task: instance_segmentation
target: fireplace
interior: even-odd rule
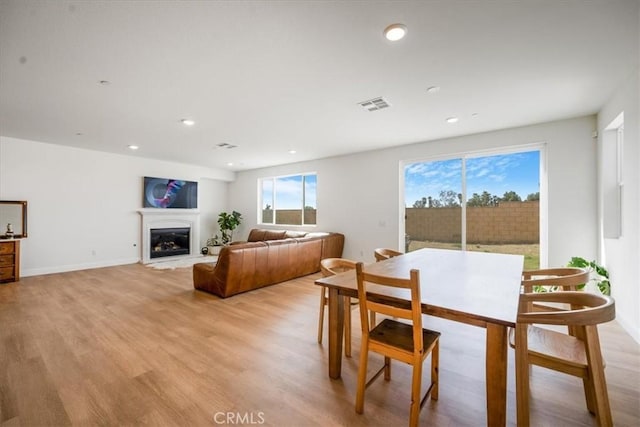
[[[170,228],[150,229],[150,259],[168,256],[185,255],[190,254],[190,227],[185,227],[183,228]]]
[[[189,209],[142,209],[138,211],[142,218],[141,237],[141,262],[145,264],[183,257],[199,257],[199,211]]]

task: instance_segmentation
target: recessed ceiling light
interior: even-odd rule
[[[471,117],[475,118],[479,116],[479,113],[475,112],[471,114]]]
[[[297,151],[295,150],[289,150],[288,153],[291,154],[296,154]]]
[[[98,83],[101,85],[106,86],[111,84],[110,81],[106,80],[100,80]]]
[[[450,117],[446,119],[446,122],[449,123],[455,123],[459,121],[459,118],[457,117]]]
[[[427,92],[430,93],[436,93],[440,91],[440,87],[438,86],[432,86],[428,88],[427,87]]]
[[[78,132],[74,135],[79,136],[83,136],[83,133],[82,132]]]
[[[401,40],[405,36],[407,32],[407,28],[405,25],[398,23],[388,26],[383,32],[385,37],[390,41],[396,41]]]
[[[195,123],[195,121],[191,119],[182,119],[181,122],[186,126],[193,126]]]
[[[134,151],[139,149],[139,146],[135,145],[128,145],[128,147],[130,150],[134,150]]]
[[[227,166],[231,167],[229,166],[233,166],[233,163],[232,162],[228,162],[227,165]]]

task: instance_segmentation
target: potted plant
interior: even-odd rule
[[[609,273],[605,268],[599,265],[594,261],[588,261],[580,257],[572,257],[570,262],[566,265],[569,267],[573,267],[584,268],[590,271],[590,278],[589,282],[594,284],[601,293],[605,295],[610,295],[611,291],[611,285],[609,279]],[[588,284],[586,284],[581,287],[583,288]]]
[[[218,235],[215,235],[214,237],[207,239],[206,244],[208,251],[207,253],[210,255],[218,255],[220,251],[220,246],[221,248],[222,244],[221,240]]]
[[[234,210],[232,213],[222,212],[219,215],[218,220],[218,224],[220,229],[221,235],[221,241],[222,245],[226,245],[232,242],[232,238],[233,232],[241,223],[242,218],[240,213]]]

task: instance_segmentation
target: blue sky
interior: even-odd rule
[[[277,209],[302,209],[301,202],[303,196],[303,175],[276,177],[276,198],[275,205]],[[305,199],[305,206],[309,206],[316,207],[316,195],[317,179],[316,175],[305,175],[305,179],[306,191],[304,195]],[[264,208],[268,203],[273,208],[272,198],[273,184],[273,180],[263,180],[263,196],[262,207]]]
[[[516,191],[524,201],[528,194],[539,192],[539,151],[531,151],[500,155],[470,158],[466,159],[467,200],[475,193],[481,194],[484,190],[500,197],[507,191]],[[405,205],[411,207],[415,201],[428,196],[437,199],[441,190],[451,190],[461,194],[462,159],[449,160],[423,162],[408,164],[405,168]]]

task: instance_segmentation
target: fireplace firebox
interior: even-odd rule
[[[189,226],[184,228],[170,228],[150,229],[150,258],[155,258],[180,255],[190,255],[190,230]]]

